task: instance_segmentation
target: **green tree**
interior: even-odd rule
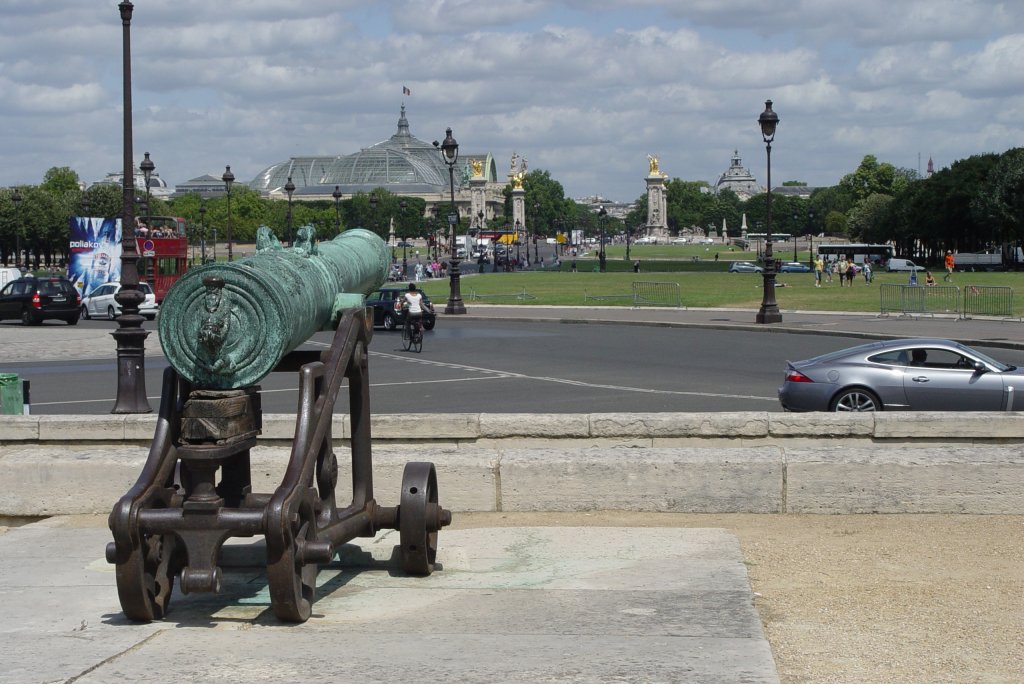
[[[972,212],[981,225],[989,226],[998,240],[1004,243],[1018,242],[1024,239],[1024,148],[1014,148],[1002,154],[987,174],[987,182],[978,186],[971,204]]]
[[[54,196],[61,196],[68,193],[77,195],[80,191],[80,180],[78,174],[68,167],[52,167],[45,172],[41,188],[45,191]]]

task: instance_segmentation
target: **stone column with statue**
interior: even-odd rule
[[[648,155],[649,165],[649,172],[645,180],[648,196],[648,211],[647,226],[648,234],[655,237],[668,238],[667,214],[667,201],[665,191],[666,174],[660,170],[658,156]]]

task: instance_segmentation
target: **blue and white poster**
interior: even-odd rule
[[[72,217],[70,221],[70,243],[68,269],[68,277],[83,297],[89,294],[97,287],[107,282],[118,282],[120,278],[122,245],[121,241],[122,235],[121,220],[117,218]]]

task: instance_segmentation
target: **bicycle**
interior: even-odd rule
[[[423,333],[422,317],[415,317],[415,325],[411,324],[412,316],[406,315],[405,322],[402,331],[402,338],[403,346],[406,351],[413,351],[420,353],[422,349]]]

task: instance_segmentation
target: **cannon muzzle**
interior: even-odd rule
[[[312,243],[312,228],[308,226],[299,230],[295,246],[284,249],[265,227],[260,229],[256,255],[228,263],[214,263],[189,270],[169,291],[162,304],[159,321],[159,335],[165,356],[173,367],[197,388],[234,389],[256,384],[275,367],[284,356],[307,340],[312,334],[329,326],[336,313],[338,295],[347,294],[366,295],[377,289],[386,280],[390,259],[385,242],[376,234],[364,229],[349,229],[330,241]]]

